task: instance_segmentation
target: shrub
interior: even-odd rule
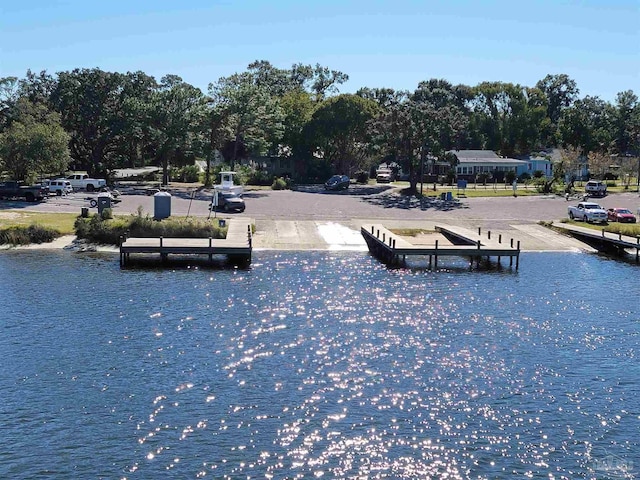
[[[100,215],[102,220],[106,220],[114,218],[113,217],[113,212],[111,208],[104,208]]]
[[[266,171],[254,170],[249,172],[246,183],[250,185],[265,186],[271,185],[273,181],[273,176]]]
[[[366,184],[368,181],[369,177],[369,173],[363,170],[362,170],[355,172],[355,178],[357,183],[362,184]]]
[[[287,182],[284,178],[276,177],[273,182],[271,188],[274,190],[284,190],[288,188]]]
[[[178,181],[186,183],[194,183],[200,181],[200,172],[199,168],[195,165],[189,165],[174,169],[171,169],[171,178]]]
[[[117,217],[113,219],[104,219],[99,215],[95,214],[90,218],[77,217],[75,224],[76,237],[96,243],[118,245],[121,237],[127,235],[133,237],[149,237],[200,238],[224,238],[226,234],[226,228],[222,228],[216,223],[191,218],[183,219],[168,219],[157,221],[148,216],[143,216],[139,209],[138,215],[132,215],[128,217]]]
[[[60,233],[54,229],[37,225],[31,225],[27,226],[14,226],[0,230],[0,244],[21,245],[25,245],[33,243],[39,244],[44,243],[48,243],[59,237]]]

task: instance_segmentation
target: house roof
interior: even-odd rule
[[[500,158],[494,151],[488,150],[451,150],[446,153],[451,153],[455,155],[461,161],[468,158],[481,159],[495,159]]]
[[[503,158],[498,156],[495,152],[488,150],[451,150],[446,153],[452,153],[458,158],[459,164],[493,165],[496,166],[510,166],[514,167],[528,163],[526,161],[509,158]]]

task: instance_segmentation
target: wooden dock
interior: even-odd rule
[[[122,239],[120,247],[120,265],[125,267],[129,260],[131,254],[160,254],[162,261],[166,260],[169,254],[186,255],[207,255],[210,261],[213,260],[213,255],[226,255],[229,259],[239,263],[250,263],[252,251],[252,236],[251,223],[247,220],[239,220],[233,219],[228,221],[228,231],[225,239],[201,238],[165,238],[161,237],[149,238],[134,237]]]
[[[406,256],[413,255],[428,256],[430,269],[433,261],[434,268],[438,268],[438,258],[444,256],[452,256],[469,257],[471,269],[475,259],[478,263],[482,257],[496,257],[499,264],[502,257],[509,257],[511,267],[515,258],[515,269],[519,267],[520,244],[519,240],[514,246],[514,240],[503,243],[501,235],[491,237],[490,230],[483,236],[480,229],[475,231],[459,227],[444,225],[436,225],[435,229],[450,240],[455,245],[440,245],[437,239],[433,245],[415,245],[400,237],[379,224],[366,224],[361,227],[361,232],[369,248],[370,252],[386,264],[395,264],[406,261]]]
[[[624,256],[627,250],[631,251],[635,251],[635,261],[640,263],[640,237],[634,237],[610,232],[606,232],[604,228],[600,230],[594,230],[594,229],[571,224],[561,224],[552,224],[553,229],[559,230],[576,238],[601,252],[612,253],[619,256]]]

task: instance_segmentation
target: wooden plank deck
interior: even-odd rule
[[[120,265],[125,266],[131,253],[140,254],[160,254],[163,261],[169,254],[190,255],[208,255],[210,259],[215,255],[225,255],[250,262],[252,250],[252,237],[250,220],[228,220],[228,231],[225,239],[200,238],[167,238],[159,237],[151,238],[133,237],[124,239],[120,246]]]
[[[501,239],[491,239],[490,233],[484,238],[470,230],[446,225],[436,225],[436,230],[449,237],[463,244],[453,245],[440,245],[437,239],[433,245],[414,245],[390,231],[380,224],[366,224],[361,227],[361,232],[371,252],[386,263],[394,264],[409,255],[416,255],[429,256],[429,266],[434,258],[436,269],[439,256],[462,256],[477,260],[482,257],[498,257],[498,262],[502,256],[510,257],[510,265],[516,257],[516,269],[518,268],[520,250],[518,241],[517,247],[513,247],[513,239],[509,245],[501,243]]]
[[[640,262],[640,236],[634,237],[605,231],[604,229],[598,230],[571,224],[554,224],[553,228],[563,231],[580,240],[601,251],[614,251],[620,255],[626,250],[635,250],[635,256],[636,262]]]

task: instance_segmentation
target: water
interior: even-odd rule
[[[508,269],[468,272],[466,262],[448,263],[450,270],[388,269],[363,253],[257,252],[250,270],[192,268],[119,270],[117,257],[57,252],[5,252],[0,255],[0,392],[0,478],[275,478],[567,478],[636,478],[640,470],[640,397],[638,357],[640,321],[637,267],[588,255],[540,253],[522,254],[519,274]]]

